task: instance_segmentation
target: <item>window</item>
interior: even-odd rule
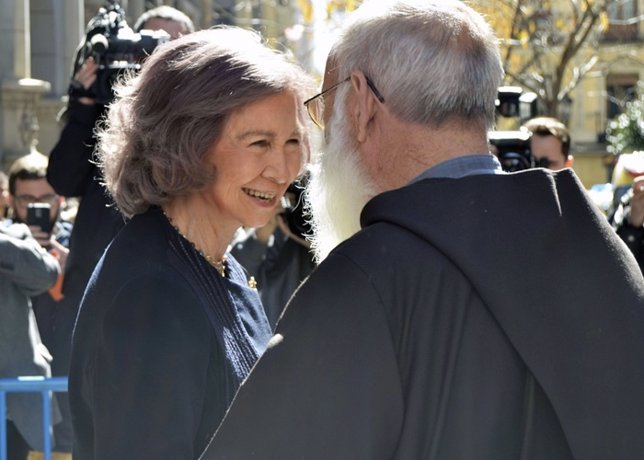
[[[637,84],[638,80],[638,74],[609,74],[606,79],[607,107],[607,119],[612,119],[623,112],[623,108],[625,103],[632,100],[636,97]]]
[[[617,0],[609,5],[608,9],[609,25],[608,29],[604,33],[603,39],[609,41],[632,41],[638,39],[638,21],[637,0]]]

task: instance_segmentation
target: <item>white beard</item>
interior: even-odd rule
[[[364,168],[360,162],[360,155],[349,131],[344,108],[344,91],[338,90],[335,100],[335,109],[329,123],[330,140],[326,145],[319,161],[312,166],[310,181],[306,190],[308,210],[312,217],[313,236],[310,240],[316,263],[320,263],[336,246],[356,233],[360,230],[360,214],[365,204],[377,194],[375,185],[369,180]]]

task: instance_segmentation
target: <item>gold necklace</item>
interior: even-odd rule
[[[187,236],[183,234],[170,216],[166,213],[165,209],[161,208],[164,215],[170,224],[181,237],[188,241],[198,254],[206,260],[209,264],[215,268],[222,277],[226,278],[226,264],[227,256],[224,254],[220,260],[215,260],[214,258],[207,254],[197,247],[195,243],[190,240]]]

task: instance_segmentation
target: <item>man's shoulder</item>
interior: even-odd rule
[[[454,263],[438,248],[428,239],[413,230],[395,222],[377,222],[366,227],[334,249],[331,254],[339,256],[334,260],[329,259],[329,265],[350,264],[370,278],[379,288],[389,285],[397,280],[402,281],[406,278],[427,278],[427,282],[433,282],[431,278],[441,272],[452,271],[455,267]]]

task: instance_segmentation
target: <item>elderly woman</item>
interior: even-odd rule
[[[237,228],[266,225],[288,186],[302,170],[310,152],[302,96],[311,89],[309,77],[287,57],[264,46],[255,34],[235,28],[221,28],[192,33],[159,47],[147,60],[141,73],[121,86],[99,139],[99,160],[107,186],[120,210],[129,220],[110,245],[95,270],[82,302],[74,334],[69,389],[75,439],[74,459],[196,459],[214,433],[238,387],[265,348],[270,336],[270,329],[253,283],[232,256],[225,254]]]

